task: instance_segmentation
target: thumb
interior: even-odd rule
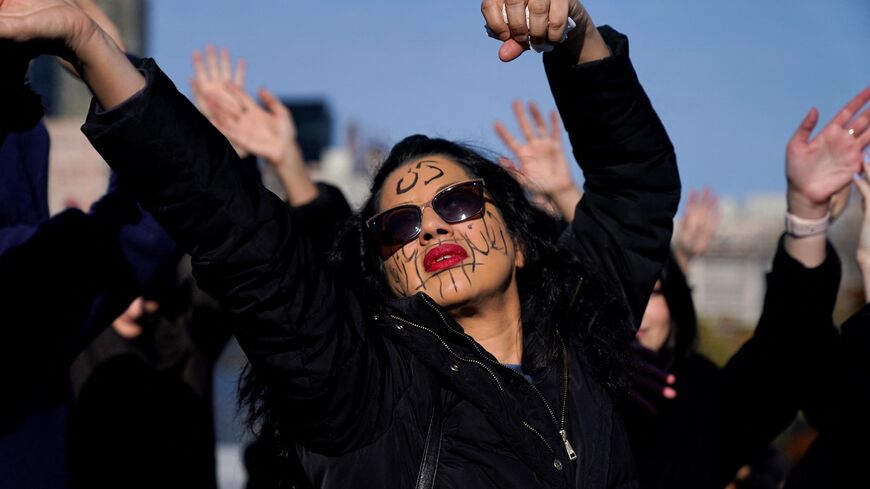
[[[811,108],[810,110],[800,124],[793,136],[791,142],[808,143],[811,133],[818,123],[819,113],[816,108]]]
[[[863,165],[864,171],[863,175],[855,175],[854,180],[855,185],[861,195],[864,202],[864,206],[866,210],[866,208],[870,199],[870,182],[867,181],[868,176],[868,172],[870,172],[870,165],[866,164]]]
[[[265,88],[259,88],[258,95],[263,104],[270,113],[277,114],[287,114],[287,110],[283,103],[273,94]]]
[[[519,57],[528,47],[522,45],[513,39],[509,39],[500,47],[498,55],[500,60],[504,62],[509,62]]]

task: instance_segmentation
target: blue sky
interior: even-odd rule
[[[503,64],[496,57],[497,43],[484,36],[478,0],[408,0],[324,1],[260,0],[245,3],[222,0],[149,0],[149,52],[186,93],[191,51],[208,43],[225,46],[249,61],[248,89],[264,86],[280,95],[293,97],[326,96],[341,129],[349,119],[360,121],[367,133],[392,142],[415,132],[461,140],[504,152],[490,126],[497,117],[514,127],[509,103],[516,98],[536,100],[547,108],[553,106],[539,57],[528,53],[513,63]],[[804,114],[813,105],[821,110],[823,123],[870,81],[870,8],[868,0],[738,0],[714,3],[683,0],[591,0],[584,3],[597,24],[609,24],[630,36],[633,62],[676,147],[685,189],[711,185],[720,193],[740,197],[755,191],[784,190],[783,156],[785,143]]]

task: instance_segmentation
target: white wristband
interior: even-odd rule
[[[785,227],[786,233],[794,237],[804,237],[821,234],[826,232],[829,226],[831,213],[829,212],[821,218],[817,219],[805,219],[794,215],[787,212],[785,216]]]

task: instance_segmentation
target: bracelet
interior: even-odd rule
[[[817,219],[805,219],[786,212],[785,217],[785,232],[790,235],[798,238],[821,234],[825,233],[829,226],[831,213],[827,212],[825,216]]]

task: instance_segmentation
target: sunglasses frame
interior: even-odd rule
[[[455,224],[467,221],[481,216],[485,210],[485,206],[486,202],[494,203],[491,199],[486,196],[486,186],[485,181],[481,178],[476,178],[451,184],[441,189],[433,195],[432,199],[422,205],[410,204],[403,204],[386,210],[377,214],[366,220],[366,226],[375,236],[378,241],[386,246],[394,246],[403,245],[418,237],[422,230],[422,216],[424,208],[431,207],[440,218],[449,224]],[[478,212],[461,220],[451,221],[442,216],[434,206],[435,201],[441,196],[459,187],[469,185],[479,188],[483,204]],[[378,219],[387,214],[403,208],[413,208],[417,210],[419,222],[418,231],[411,237],[403,241],[392,244],[385,243],[381,238],[380,234],[376,232],[375,224]]]

